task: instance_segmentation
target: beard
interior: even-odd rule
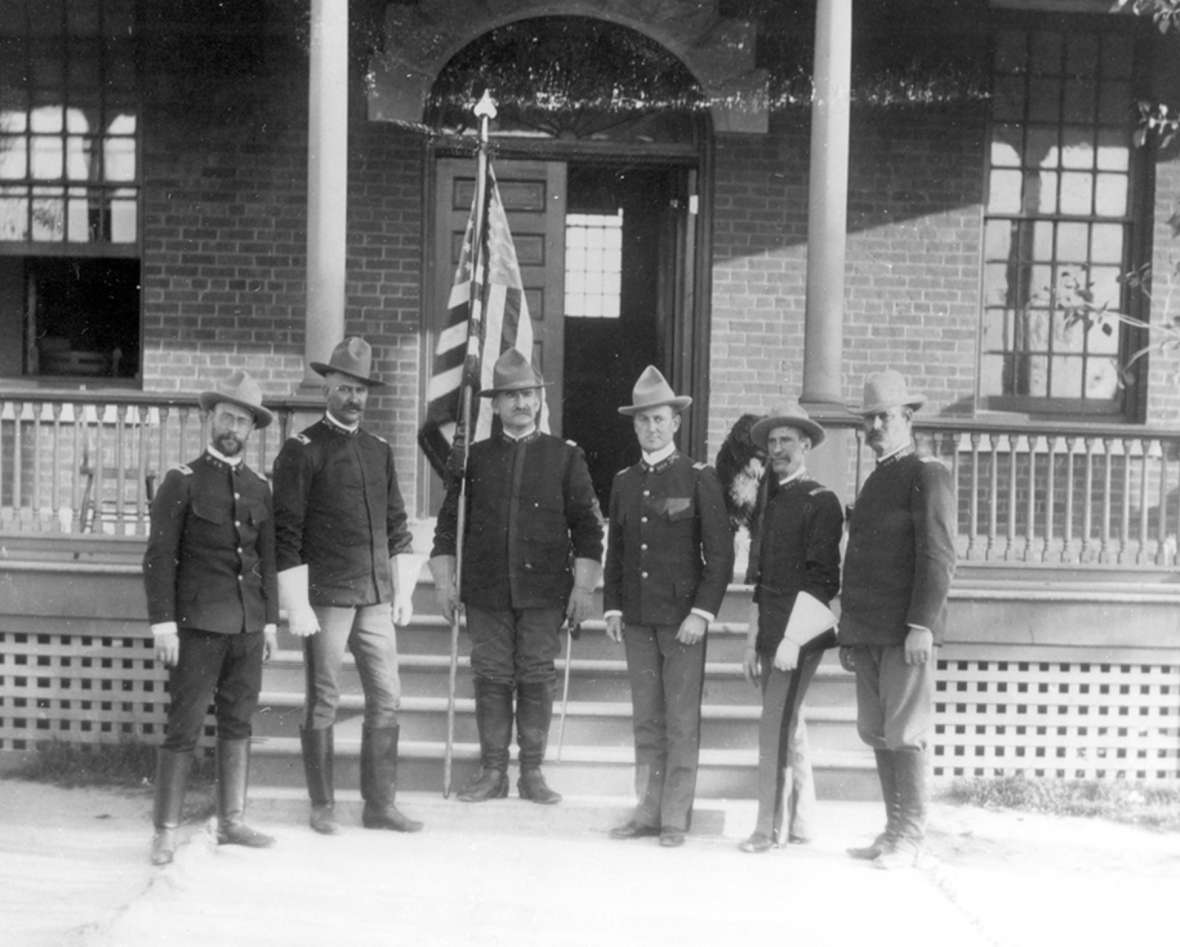
[[[227,457],[233,457],[238,455],[241,451],[243,447],[243,441],[234,434],[226,432],[214,438],[213,443],[217,450],[223,455]]]

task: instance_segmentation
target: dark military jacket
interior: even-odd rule
[[[348,431],[325,417],[285,443],[276,460],[274,473],[277,562],[280,571],[306,563],[309,567],[309,600],[312,605],[355,607],[391,601],[393,592],[390,556],[411,552],[412,540],[389,443],[363,429]]]
[[[466,469],[467,497],[460,595],[465,603],[489,609],[565,607],[572,585],[572,558],[602,560],[603,521],[582,449],[556,437],[536,432],[517,441],[501,433],[471,445]],[[432,555],[455,555],[460,481],[453,478],[438,515]]]
[[[266,481],[243,464],[231,466],[207,453],[185,466],[168,471],[152,502],[150,535],[142,564],[150,623],[176,622],[180,628],[230,634],[260,631],[264,624],[278,622],[274,526],[271,493]]]
[[[733,538],[718,477],[713,469],[676,452],[653,467],[642,461],[617,473],[612,484],[609,514],[609,531],[604,578],[604,610],[621,611],[626,623],[648,625],[677,625],[695,608],[716,615],[733,573],[734,557]]]
[[[867,479],[850,516],[842,586],[839,634],[841,645],[902,645],[911,624],[932,630],[936,644],[942,641],[945,631],[947,597],[955,566],[953,493],[949,470],[936,460],[923,460],[911,451],[881,461]]]
[[[755,585],[754,599],[759,605],[759,626],[756,648],[763,655],[773,654],[781,641],[797,594],[805,591],[824,604],[829,604],[839,589],[840,565],[840,546],[843,528],[843,515],[840,503],[834,492],[811,479],[799,478],[780,486],[773,478],[769,486],[767,503],[762,514],[758,545],[751,550],[750,576]]]

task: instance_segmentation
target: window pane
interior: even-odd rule
[[[1127,214],[1127,180],[1125,176],[1120,174],[1099,174],[1096,181],[1096,203],[1095,212],[1098,216],[1113,217],[1120,217]]]
[[[1082,384],[1084,359],[1076,357],[1054,357],[1051,361],[1051,395],[1057,397],[1077,398],[1081,396],[1084,389]]]
[[[0,188],[0,240],[28,240],[28,200],[23,189]]]
[[[1033,258],[1037,260],[1050,260],[1053,256],[1053,247],[1054,225],[1050,222],[1037,222],[1033,227],[1033,245],[1032,250]]]
[[[1093,76],[1099,59],[1099,45],[1097,36],[1086,33],[1078,33],[1067,36],[1065,74],[1076,77]]]
[[[1019,171],[993,171],[990,177],[990,195],[988,210],[993,213],[1018,213],[1021,208],[1020,202],[1022,175]]]
[[[133,182],[136,177],[136,152],[134,139],[113,137],[106,140],[104,150],[104,180],[115,182]]]
[[[1111,401],[1119,395],[1119,371],[1117,359],[1107,358],[1095,358],[1087,360],[1087,368],[1084,395],[1087,399]]]
[[[1027,54],[1027,37],[1023,32],[1006,31],[997,33],[995,51],[995,72],[1000,73],[1018,73],[1025,71]]]
[[[86,242],[98,238],[100,234],[92,235],[90,218],[91,207],[86,188],[69,188],[67,207],[67,240],[71,242]]]
[[[1080,264],[1086,262],[1089,252],[1088,240],[1090,228],[1085,224],[1062,222],[1058,228],[1058,238],[1056,258],[1063,263],[1072,264]]]
[[[1124,228],[1120,225],[1096,224],[1092,228],[1091,260],[1096,263],[1104,263],[1124,265]]]
[[[36,135],[31,137],[32,159],[32,177],[43,180],[53,180],[60,179],[63,173],[62,139],[57,136],[48,136]]]
[[[1099,120],[1102,124],[1125,126],[1133,117],[1135,112],[1129,84],[1124,82],[1103,83],[1099,96]]]
[[[1064,88],[1063,119],[1068,122],[1079,123],[1092,123],[1095,113],[1097,84],[1089,81],[1067,81]]]
[[[1038,213],[1047,214],[1052,214],[1056,212],[1059,200],[1058,195],[1059,175],[1054,172],[1043,171],[1034,177],[1030,175],[1030,184],[1038,190],[1035,196],[1035,209]]]
[[[1033,121],[1054,121],[1059,117],[1061,101],[1061,83],[1058,79],[1035,78],[1029,82],[1029,118]]]
[[[41,105],[32,110],[30,118],[30,126],[33,132],[52,133],[59,133],[64,129],[63,108],[59,105]]]
[[[0,136],[0,179],[24,179],[27,173],[26,139],[22,136]]]
[[[1029,59],[1031,70],[1034,74],[1059,74],[1062,68],[1062,37],[1058,32],[1043,31],[1030,34],[1030,47]]]
[[[998,124],[992,126],[991,135],[992,139],[990,156],[992,167],[1015,167],[1019,166],[1021,127],[1016,125],[1006,124]]]
[[[1007,263],[993,263],[985,266],[984,271],[984,304],[988,306],[1001,306],[1007,304],[1010,299],[1011,288],[1009,284],[1009,267]]]
[[[985,352],[1003,352],[1010,349],[1010,314],[1008,310],[998,309],[987,309],[983,326],[983,348]]]
[[[1007,356],[986,354],[981,358],[980,375],[980,395],[985,396],[999,396],[1010,392],[1010,388],[1005,385],[1005,376],[1004,367],[1007,360]]]
[[[1094,150],[1092,138],[1093,133],[1090,128],[1081,128],[1072,126],[1064,129],[1063,136],[1064,146],[1062,156],[1062,167],[1069,169],[1091,170],[1094,165]]]
[[[993,220],[987,222],[985,226],[985,256],[988,260],[1007,259],[1011,243],[1012,225],[1010,221],[1004,220]]]
[[[1121,298],[1122,292],[1119,280],[1122,271],[1117,267],[1096,266],[1091,268],[1089,273],[1090,287],[1096,305],[1103,306],[1113,309],[1121,308]]]
[[[1027,167],[1055,168],[1059,167],[1059,156],[1058,151],[1059,131],[1057,126],[1030,126],[1027,131],[1026,143],[1024,160]]]
[[[1025,116],[1025,93],[1026,83],[1023,77],[996,78],[993,85],[993,114],[996,119],[1002,121],[1022,121]]]
[[[61,188],[36,187],[34,191],[32,214],[33,219],[32,240],[59,241],[64,238],[64,196]]]
[[[564,308],[566,317],[601,318],[617,318],[620,310],[621,234],[622,216],[620,212],[615,214],[569,214],[566,218],[566,268]]]
[[[1093,175],[1074,172],[1062,174],[1061,189],[1061,202],[1060,209],[1062,213],[1082,215],[1090,215],[1093,210],[1092,192],[1093,182]]]
[[[1127,78],[1131,75],[1132,61],[1132,43],[1129,36],[1109,33],[1103,38],[1102,69],[1104,75],[1113,78]]]
[[[1097,156],[1097,166],[1099,170],[1124,171],[1129,168],[1129,151],[1126,132],[1122,129],[1098,129],[1097,134],[1098,145]]]

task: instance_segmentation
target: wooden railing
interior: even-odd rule
[[[0,392],[0,534],[137,536],[146,534],[150,500],[157,481],[171,467],[197,456],[207,440],[206,420],[193,396],[165,396],[134,392],[84,391],[55,392],[33,390]],[[277,417],[274,424],[253,434],[247,446],[247,463],[267,474],[286,435],[320,410],[301,401],[267,401]]]
[[[959,553],[964,562],[1065,568],[1095,566],[1128,571],[1180,570],[1180,434],[1143,427],[1014,423],[968,418],[917,416],[918,449],[941,460],[952,472],[956,490]],[[0,391],[0,535],[139,536],[146,534],[149,502],[155,483],[170,467],[196,456],[206,443],[205,419],[193,398],[122,392]],[[317,404],[294,399],[268,402],[278,415],[273,425],[252,435],[246,460],[257,470],[269,474],[277,450],[290,431],[299,429],[323,409]],[[843,438],[850,458],[845,484],[832,484],[851,503],[874,461],[854,416],[822,417],[832,440]]]
[[[1095,566],[1130,571],[1180,570],[1176,543],[1180,530],[1180,433],[1139,426],[1013,422],[974,418],[919,416],[915,417],[915,437],[920,453],[937,458],[951,470],[956,491],[958,548],[962,562],[1069,568]],[[830,432],[849,439],[851,460],[845,497],[854,497],[876,460],[864,441],[859,419],[852,417],[824,417],[823,422]]]

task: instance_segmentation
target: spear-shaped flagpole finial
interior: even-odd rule
[[[497,115],[496,105],[489,92],[485,89],[480,99],[475,106],[473,111],[476,117],[482,119],[494,119]]]

